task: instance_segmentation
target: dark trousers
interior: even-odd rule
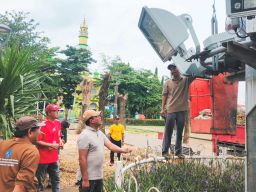
[[[38,167],[36,174],[36,175],[38,182],[38,190],[39,192],[44,191],[44,187],[43,185],[45,178],[47,172],[51,181],[52,192],[59,192],[60,190],[60,185],[59,168],[59,163],[57,162],[53,162],[55,163],[45,164],[39,164]]]
[[[187,112],[188,111],[179,111],[181,112],[176,112],[167,114],[165,126],[164,137],[162,147],[162,153],[164,154],[168,154],[171,143],[172,133],[173,135],[173,129],[176,122],[176,129],[177,127],[176,134],[175,155],[178,155],[182,153],[182,136],[186,118]]]
[[[114,144],[120,147],[122,146],[122,141],[120,140],[121,141],[117,141],[110,137],[110,141]],[[114,163],[114,153],[112,150],[110,153],[110,162],[113,163]],[[121,153],[117,153],[118,160],[120,161]]]
[[[89,180],[90,186],[88,189],[82,189],[82,182],[80,182],[79,187],[79,192],[103,192],[103,180],[101,179],[97,180]]]

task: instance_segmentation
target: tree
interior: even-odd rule
[[[56,48],[48,49],[49,39],[41,34],[43,33],[37,31],[38,24],[32,19],[28,19],[28,13],[12,11],[14,12],[5,12],[4,14],[0,14],[0,22],[9,26],[12,31],[5,47],[0,50],[0,129],[1,135],[5,138],[11,137],[15,119],[24,114],[34,114],[37,110],[37,103],[43,100],[46,100],[46,93],[48,93],[55,88],[51,86],[52,80],[47,74],[52,73],[51,69],[48,73],[49,69],[54,68],[54,63],[49,59],[55,54]]]
[[[103,117],[105,113],[105,107],[107,103],[108,91],[109,86],[111,78],[111,75],[109,73],[105,73],[103,76],[102,82],[101,83],[101,87],[99,93],[99,109],[102,113]],[[105,123],[103,118],[103,123],[101,128],[104,133],[105,131]]]
[[[143,113],[149,118],[155,118],[159,113],[161,105],[161,93],[162,87],[158,79],[155,74],[148,70],[136,70],[128,64],[122,62],[120,58],[116,58],[109,64],[108,68],[111,74],[112,74],[113,80],[110,85],[110,91],[109,89],[110,94],[114,94],[113,93],[114,86],[117,80],[119,83],[118,90],[120,94],[124,95],[128,94],[127,107],[132,117],[136,112]],[[149,113],[150,107],[153,112]]]
[[[48,45],[50,41],[47,37],[43,36],[43,32],[41,32],[37,31],[38,23],[35,23],[35,20],[31,19],[28,19],[29,13],[11,11],[13,12],[5,12],[5,14],[0,14],[0,23],[1,23],[5,24],[11,28],[11,33],[10,37],[8,41],[8,44],[12,44],[18,41],[20,43],[20,47],[28,47],[32,49],[33,49],[32,57],[29,59],[36,60],[41,59],[41,61],[47,61],[47,60],[52,53],[53,50],[48,48]]]
[[[158,76],[158,68],[156,66],[155,71],[155,73],[154,73],[157,78]]]
[[[87,71],[88,71],[87,66],[92,63],[95,62],[90,51],[88,49],[80,48],[76,48],[71,46],[67,46],[66,49],[59,52],[63,54],[67,57],[64,59],[60,59],[58,60],[59,62],[57,66],[57,70],[58,76],[60,80],[60,85],[61,91],[60,93],[63,97],[63,103],[65,107],[67,110],[72,109],[73,105],[74,98],[73,93],[74,93],[77,86],[82,80],[82,72]],[[67,113],[66,111],[66,117],[64,118],[67,118]]]
[[[49,48],[50,38],[43,36],[43,32],[38,31],[37,28],[40,25],[33,19],[29,19],[29,13],[23,12],[15,12],[17,11],[7,12],[7,10],[4,14],[0,14],[0,23],[5,24],[11,28],[11,32],[10,37],[7,42],[7,44],[12,45],[18,43],[20,48],[31,49],[31,57],[29,57],[30,62],[37,62],[41,64],[39,66],[42,72],[47,73],[46,77],[49,77],[44,79],[44,88],[49,91],[45,93],[47,97],[51,97],[49,99],[55,98],[58,91],[58,80],[55,75],[56,69],[56,62],[54,57],[58,48]]]
[[[33,48],[21,48],[19,43],[10,44],[4,49],[0,50],[0,133],[4,138],[8,138],[12,136],[14,126],[14,122],[16,118],[22,115],[36,112],[36,104],[42,97],[44,93],[43,90],[42,85],[45,78],[44,74],[40,70],[43,64],[42,63],[30,58],[33,57]]]
[[[8,43],[11,44],[17,41],[17,39],[20,43],[20,46],[35,48],[33,54],[33,56],[40,57],[40,55],[44,53],[44,51],[48,51],[48,46],[47,46],[50,41],[48,37],[42,36],[43,32],[36,31],[39,24],[40,23],[36,23],[34,19],[28,19],[29,13],[12,11],[13,12],[8,12],[7,10],[4,14],[0,14],[0,23],[6,24],[6,25],[10,27],[12,31]]]

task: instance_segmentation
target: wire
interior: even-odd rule
[[[248,35],[245,30],[246,25],[244,23],[243,18],[240,18],[241,27],[240,25],[239,30],[238,32],[236,27],[235,29],[234,29],[237,36],[237,37],[242,38],[247,38],[248,36]],[[244,36],[242,36],[239,34],[242,30],[246,35]]]
[[[244,39],[242,38],[247,38],[248,36],[249,35],[241,36],[237,30],[236,28],[235,31],[235,32],[237,36],[238,37]]]

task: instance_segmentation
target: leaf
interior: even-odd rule
[[[24,80],[24,76],[22,75],[20,75],[21,85],[22,91],[22,95],[23,93],[23,88]]]
[[[1,131],[4,137],[4,139],[8,138],[8,135],[10,135],[10,133],[8,133],[9,129],[7,120],[5,115],[1,114],[0,115],[2,122],[2,124]]]
[[[12,95],[10,95],[10,102],[11,106],[12,116],[14,117],[15,112],[14,109],[14,96]]]

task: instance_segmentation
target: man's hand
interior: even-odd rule
[[[161,110],[160,114],[162,117],[166,117],[166,114],[164,110]]]
[[[20,185],[15,185],[13,192],[25,192],[25,187],[23,185],[19,184]]]
[[[62,149],[64,148],[64,143],[66,142],[62,139],[61,138],[59,146],[61,150]]]
[[[57,149],[61,146],[60,145],[56,143],[54,143],[50,145],[50,148]]]
[[[132,152],[132,149],[129,147],[122,147],[123,152],[121,153],[128,153]]]
[[[87,189],[91,186],[90,185],[88,178],[87,180],[82,180],[82,189]]]

